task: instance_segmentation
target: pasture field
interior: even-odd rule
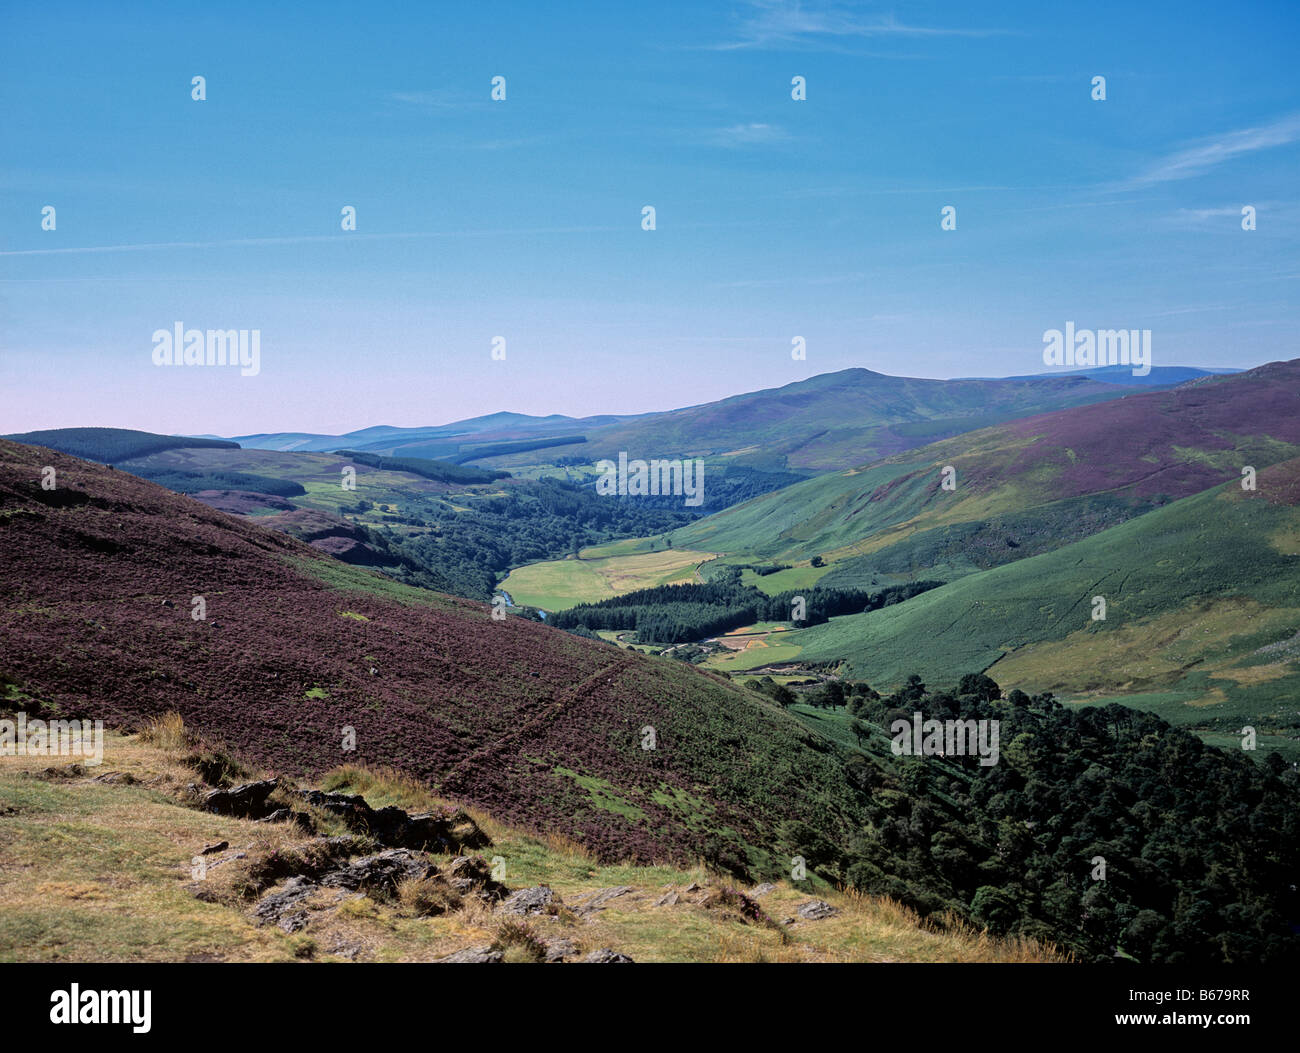
[[[602,546],[598,549],[585,549],[580,558],[548,561],[516,568],[501,584],[517,603],[551,611],[567,609],[581,603],[595,602],[641,589],[663,585],[697,581],[696,569],[702,561],[712,558],[713,553],[691,550],[668,550],[590,557],[588,553],[608,550],[617,546]]]

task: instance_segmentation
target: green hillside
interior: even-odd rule
[[[216,449],[239,450],[239,443],[230,440],[165,435],[135,430],[111,428],[63,428],[5,435],[0,437],[27,444],[45,447],[75,456],[104,463],[114,463],[177,449]]]
[[[1126,696],[1124,701],[1159,709],[1168,719],[1216,734],[1236,733],[1247,719],[1294,739],[1300,722],[1295,705],[1300,693],[1300,521],[1300,458],[1261,471],[1256,493],[1231,484],[1179,501],[1064,548],[966,577],[891,608],[838,619],[794,634],[801,662],[844,662],[851,674],[881,687],[897,684],[914,672],[928,683],[948,683],[957,669],[984,669],[1006,686],[1078,698]],[[1091,620],[1096,596],[1106,600],[1105,621]]]
[[[926,577],[954,578],[1059,548],[1176,500],[1240,476],[1243,466],[1263,467],[1300,455],[1300,361],[1272,364],[1234,376],[1206,378],[1170,391],[1151,392],[1034,417],[968,433],[861,467],[817,477],[715,514],[674,534],[674,545],[727,553],[732,557],[801,561],[820,555],[832,566],[821,585],[850,587]],[[952,470],[951,489],[942,487],[945,467]]]

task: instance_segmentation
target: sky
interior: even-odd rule
[[[1150,328],[1153,364],[1240,368],[1298,356],[1300,257],[1300,4],[1292,3],[669,3],[313,4],[310,14],[258,4],[5,3],[0,18],[0,433],[80,425],[217,435],[431,425],[504,410],[534,414],[636,413],[690,405],[854,366],[918,378],[1041,373],[1045,330]],[[153,333],[183,327],[259,331],[260,369],[155,366]],[[1256,230],[1242,230],[1242,207],[1255,208]],[[343,207],[356,209],[356,230],[342,230]],[[805,77],[806,99],[792,99],[792,77]],[[505,77],[505,100],[491,99],[493,77]],[[955,208],[956,230],[941,229],[943,208]],[[193,77],[204,76],[206,99],[193,99]],[[655,208],[655,230],[643,230],[643,207]]]

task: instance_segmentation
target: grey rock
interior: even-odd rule
[[[385,851],[350,861],[323,876],[320,882],[323,886],[359,891],[387,893],[394,891],[401,880],[408,879],[420,879],[436,875],[437,868],[419,854],[407,849],[390,849]]]
[[[216,789],[203,794],[201,803],[204,810],[224,815],[246,818],[260,818],[272,811],[267,802],[267,798],[278,786],[278,779],[272,779],[240,784],[229,789]]]
[[[437,963],[498,963],[503,962],[503,952],[493,950],[490,946],[475,947],[465,948],[437,961]]]
[[[287,932],[293,932],[307,924],[307,913],[301,909],[302,902],[313,894],[320,886],[306,877],[296,876],[287,880],[281,888],[264,896],[254,908],[252,914],[262,924],[275,923]]]
[[[501,913],[517,915],[543,914],[552,904],[558,905],[561,901],[559,896],[549,887],[544,885],[518,890],[511,894],[498,908]]]
[[[544,961],[548,963],[559,963],[576,955],[579,949],[576,943],[567,939],[556,939],[547,942]]]
[[[480,856],[458,856],[447,865],[446,877],[447,883],[451,888],[463,896],[474,895],[486,900],[499,901],[510,895],[508,887],[491,877],[491,869],[487,861]]]
[[[633,963],[633,959],[623,954],[616,952],[609,948],[601,948],[590,953],[581,960],[585,963]]]
[[[575,907],[575,913],[585,917],[603,910],[613,900],[637,890],[631,886],[619,886],[599,890],[589,897],[579,902]]]
[[[134,785],[137,781],[135,777],[129,772],[114,771],[109,771],[91,778],[93,782],[109,784]]]
[[[679,901],[679,896],[677,892],[673,891],[665,894],[658,899],[654,904],[655,907],[675,906]]]
[[[262,823],[277,823],[291,821],[297,816],[290,808],[279,808],[262,818],[254,821]]]
[[[772,883],[764,882],[754,887],[749,893],[750,898],[758,898],[768,894],[776,890],[776,886]]]
[[[796,906],[796,913],[805,920],[820,920],[834,916],[840,912],[823,900],[809,900]]]
[[[482,847],[491,843],[469,816],[458,808],[444,813],[409,813],[395,806],[373,809],[362,796],[315,790],[304,790],[299,793],[304,801],[341,818],[352,830],[370,837],[384,846],[446,852]]]

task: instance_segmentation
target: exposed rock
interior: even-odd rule
[[[401,880],[426,878],[437,874],[437,868],[418,854],[406,849],[389,849],[389,850],[350,861],[322,877],[320,883],[328,887],[343,888],[352,891],[393,892]]]
[[[518,890],[511,894],[498,908],[501,913],[519,915],[538,914],[546,912],[549,906],[561,904],[561,899],[550,887],[543,885]]]
[[[504,957],[503,952],[494,950],[489,946],[480,946],[463,949],[439,960],[435,963],[501,963]]]
[[[679,897],[678,893],[674,891],[670,891],[659,898],[654,904],[655,907],[674,906],[679,902]]]
[[[700,891],[702,887],[697,883],[693,882],[689,885],[688,885],[684,891],[688,893],[696,892]]]
[[[304,818],[301,813],[297,813],[288,808],[278,808],[262,818],[254,821],[261,823],[277,823],[297,820],[301,823]]]
[[[820,920],[834,916],[839,913],[838,909],[821,900],[810,900],[800,904],[796,908],[796,913],[805,920]]]
[[[493,879],[488,862],[480,856],[458,856],[447,865],[446,882],[454,890],[463,896],[474,895],[484,899],[495,901],[503,899],[509,895],[509,889],[503,884]]]
[[[278,779],[272,779],[240,784],[229,789],[216,789],[203,794],[201,801],[203,810],[224,815],[243,818],[261,818],[272,810],[267,803],[267,798],[278,786]]]
[[[544,959],[545,963],[558,963],[563,962],[567,959],[577,955],[579,949],[576,943],[567,939],[556,939],[547,942]]]
[[[296,876],[288,879],[279,890],[265,895],[253,909],[252,914],[262,924],[275,923],[285,932],[294,932],[306,926],[308,919],[307,913],[301,906],[302,902],[313,894],[320,886],[306,877]]]
[[[93,782],[110,784],[129,785],[134,785],[137,781],[135,777],[129,772],[114,771],[109,771],[96,776],[92,778]]]
[[[612,900],[636,891],[633,886],[619,886],[599,890],[595,893],[575,905],[574,910],[579,916],[587,917],[604,909]]]
[[[582,959],[582,963],[633,963],[633,959],[626,955],[616,952],[609,948],[601,948],[590,953]]]
[[[491,843],[464,810],[456,809],[441,813],[409,813],[395,806],[373,809],[362,796],[306,789],[299,794],[306,802],[341,818],[352,830],[367,835],[385,846],[444,852],[458,851],[462,848],[479,848]]]
[[[758,898],[775,891],[777,886],[771,883],[765,882],[754,887],[748,894],[752,898]]]

